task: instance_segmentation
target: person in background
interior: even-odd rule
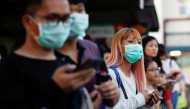
[[[118,103],[112,108],[114,109],[136,109],[141,107],[149,103],[156,104],[159,100],[159,93],[158,91],[154,91],[150,93],[146,90],[146,80],[144,68],[143,54],[142,41],[141,37],[138,31],[132,28],[124,28],[120,30],[114,35],[112,42],[111,50],[111,54],[106,54],[105,58],[106,63],[109,68],[109,73],[111,76],[113,80],[120,90],[120,99]]]
[[[160,56],[163,68],[168,78],[172,79],[173,80],[178,80],[180,75],[182,75],[181,70],[179,66],[176,62],[176,61],[170,58],[166,52],[165,47],[163,44],[159,44],[159,51],[158,55]],[[173,108],[176,109],[177,105],[177,99],[179,91],[178,88],[179,90],[178,86],[179,88],[179,84],[175,84],[173,89],[172,92],[172,100]]]
[[[156,38],[155,38],[151,36],[147,36],[143,38],[142,41],[144,42],[142,42],[144,54],[144,58],[149,58],[155,60],[160,68],[161,68],[161,73],[165,73],[162,67],[162,64],[159,56],[158,55],[158,49],[159,51],[158,44],[159,44]]]
[[[160,83],[160,79],[162,79],[161,75],[160,74],[160,69],[155,61],[151,59],[146,59],[144,62],[146,75],[147,81],[147,88],[149,91],[156,90],[158,89],[159,85],[161,85],[167,83],[167,80],[166,79],[161,81],[164,83]],[[158,109],[160,106],[160,102],[158,103],[151,108],[153,109]]]
[[[144,55],[145,59],[151,59],[155,60],[158,65],[161,69],[161,72],[160,73],[164,75],[165,75],[165,71],[163,70],[161,61],[159,56],[158,55],[158,49],[159,51],[158,45],[158,41],[156,40],[157,39],[151,36],[146,36],[148,37],[144,37],[142,41],[143,41],[143,47]],[[173,107],[171,99],[171,89],[166,89],[168,90],[164,90],[163,95],[163,99],[164,103],[163,105],[165,108],[165,103],[167,108],[168,109],[173,109]],[[165,78],[161,79],[164,80],[164,79]],[[161,80],[160,82],[162,82]]]
[[[74,65],[63,65],[67,64],[57,59],[54,53],[54,49],[61,48],[64,44],[68,37],[70,32],[70,24],[68,20],[70,12],[69,4],[67,0],[22,0],[22,2],[17,1],[22,4],[19,8],[22,12],[21,17],[22,24],[25,30],[25,41],[23,45],[15,51],[6,57],[1,60],[0,65],[0,85],[2,89],[0,91],[0,107],[8,109],[14,108],[21,109],[86,109],[92,109],[92,106],[89,101],[78,99],[77,89],[88,82],[95,74],[95,70],[91,68],[75,72],[72,71],[77,67]]]
[[[70,34],[68,39],[65,43],[64,46],[56,51],[56,55],[58,58],[59,59],[71,64],[78,66],[82,65],[83,63],[89,59],[101,59],[98,49],[97,45],[93,42],[85,39],[84,38],[86,34],[85,32],[89,25],[89,17],[85,10],[85,7],[83,1],[79,0],[70,0],[71,14],[70,18],[71,26]],[[113,104],[112,102],[111,106],[115,105],[119,97],[119,95],[118,91],[116,87],[111,80],[110,80],[100,85],[96,85],[96,89],[90,87],[95,87],[95,77],[94,77],[83,90],[87,89],[90,94],[94,104],[95,109],[97,109],[101,107],[100,105],[102,101],[102,99],[108,99],[112,100]],[[102,102],[105,104],[106,104],[106,102]]]
[[[103,58],[105,53],[109,53],[110,51],[110,49],[107,45],[106,40],[108,39],[104,38],[99,38],[98,40],[97,38],[95,42],[97,43],[102,59]]]

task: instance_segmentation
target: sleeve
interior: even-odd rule
[[[171,60],[171,62],[172,66],[171,64],[171,70],[181,70],[179,66],[176,62],[177,61]]]
[[[12,61],[1,60],[0,63],[0,84],[1,88],[0,93],[0,108],[3,107],[8,109],[9,108],[17,108],[17,107],[21,109],[26,108],[26,104],[24,102],[24,82],[22,81],[23,77],[20,77],[19,76],[17,72],[19,72],[18,71],[14,69],[14,67],[12,63],[9,63]],[[18,80],[18,77],[20,78]]]
[[[166,104],[167,101],[171,99],[171,91],[169,90],[164,90],[163,95],[163,100]]]
[[[125,99],[124,95],[121,89],[121,88],[118,87],[120,91],[120,97],[118,103],[113,107],[106,107],[106,109],[135,109],[144,105],[145,105],[145,99],[143,94],[141,93],[136,94],[138,95],[128,97],[128,99]],[[114,83],[117,84],[117,86],[118,86],[116,78],[115,73],[114,74],[113,70],[109,69],[109,75],[111,76]]]

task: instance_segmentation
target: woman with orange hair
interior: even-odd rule
[[[143,106],[147,103],[151,104],[152,105],[156,103],[159,99],[159,93],[160,92],[156,91],[150,93],[146,91],[145,92],[146,84],[146,78],[144,68],[143,55],[142,40],[140,35],[138,31],[132,28],[124,28],[122,29],[116,33],[112,40],[111,53],[107,54],[106,54],[104,58],[109,68],[109,73],[113,80],[119,88],[120,90],[120,99],[118,103],[114,106],[114,109],[135,109]]]

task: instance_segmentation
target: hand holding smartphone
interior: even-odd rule
[[[100,84],[107,81],[111,79],[112,78],[108,75],[108,71],[105,63],[104,60],[98,59],[89,59],[82,64],[77,66],[78,67],[74,70],[77,71],[78,71],[86,69],[92,68],[96,70],[96,74],[94,78],[89,82],[90,83],[86,85],[88,86],[86,86],[89,91],[92,91],[94,89],[93,84],[101,85]]]
[[[152,90],[151,92],[149,91],[150,98],[148,102],[149,107],[150,106],[153,106],[155,104],[159,101],[163,99],[162,95],[161,97],[158,90]]]

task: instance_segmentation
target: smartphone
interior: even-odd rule
[[[149,99],[148,104],[148,105],[152,107],[154,105],[153,98],[154,97],[153,94],[154,90],[152,91],[150,92],[152,93],[148,93],[151,95],[151,99]],[[158,98],[159,96],[159,100],[163,100],[163,97],[159,95]]]
[[[176,72],[178,71],[174,72],[170,75],[167,75],[168,80],[169,79],[174,78],[180,74],[180,72]]]
[[[94,59],[88,59],[88,60],[83,63],[84,64],[78,65],[77,64],[77,69],[76,67],[75,71],[78,71],[86,69],[93,68],[97,71],[101,68],[101,64],[105,61],[101,60],[96,59],[98,60]]]
[[[77,66],[78,67],[74,70],[77,71],[78,71],[90,68],[94,68],[96,70],[96,74],[94,78],[88,83],[85,85],[89,92],[93,91],[94,87],[93,88],[93,84],[97,84],[98,85],[104,82],[110,80],[108,79],[112,79],[111,78],[108,74],[107,66],[106,65],[104,61],[105,60],[99,59],[89,59],[82,64]]]
[[[174,84],[178,81],[174,80],[170,79],[169,78],[168,83]]]
[[[111,80],[111,78],[108,74],[106,75],[99,73],[97,73],[96,76],[96,84],[99,85],[102,83],[107,82],[105,81]]]

